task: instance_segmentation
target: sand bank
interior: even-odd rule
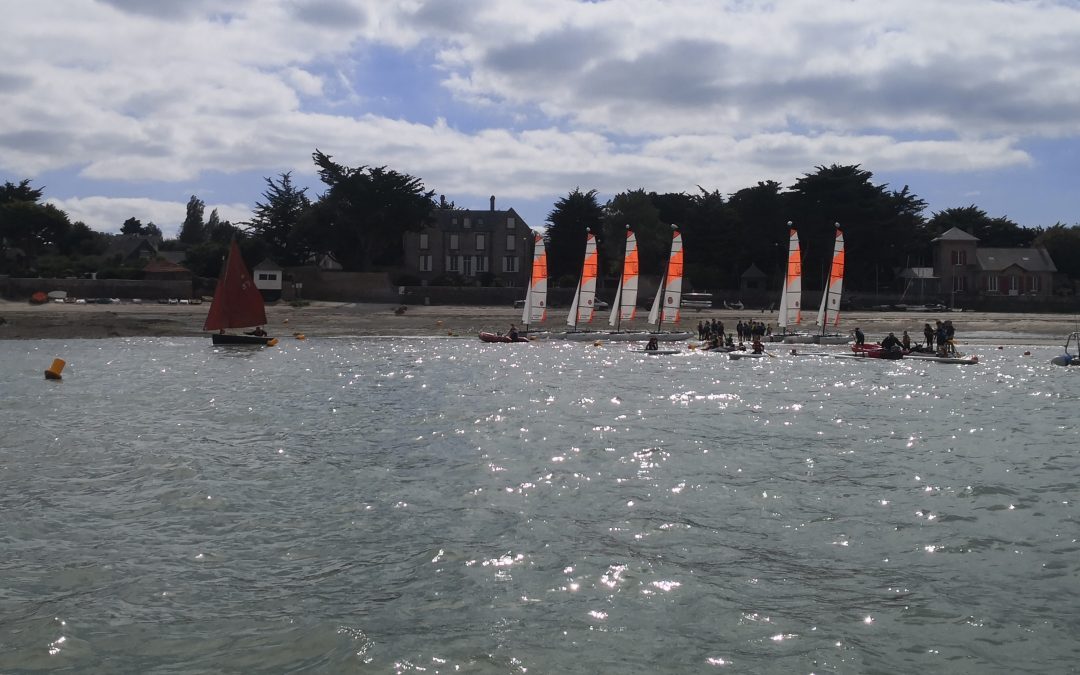
[[[409,306],[399,314],[398,305],[314,302],[300,308],[281,303],[267,307],[269,333],[286,338],[298,332],[310,337],[378,336],[448,336],[475,337],[479,331],[505,331],[512,322],[521,327],[521,310],[510,307],[442,306]],[[0,339],[92,338],[156,336],[206,336],[202,328],[209,306],[145,304],[80,305],[51,303],[40,305],[0,301]],[[951,318],[957,329],[957,342],[973,344],[1061,344],[1069,331],[1080,330],[1078,316],[1060,314],[869,312],[851,312],[842,317],[841,330],[849,331],[858,325],[872,342],[892,331],[899,335],[907,329],[914,340],[921,341],[923,323]],[[731,332],[739,319],[761,321],[775,325],[776,313],[741,310],[685,311],[681,325],[693,331],[699,320],[717,318]],[[566,310],[551,310],[544,326],[554,330],[562,329]],[[607,329],[606,312],[591,327]],[[638,319],[627,328],[646,328],[645,321]],[[804,329],[814,330],[811,317]]]

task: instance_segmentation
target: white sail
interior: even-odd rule
[[[789,251],[777,323],[781,327],[801,324],[801,255],[798,236],[796,231],[789,222]]]
[[[579,324],[591,322],[593,318],[598,267],[598,256],[595,236],[586,229],[587,234],[584,260],[583,261],[582,271],[567,319],[567,325],[572,328],[576,328]]]
[[[823,328],[831,323],[834,327],[839,325],[839,306],[842,290],[845,262],[844,237],[837,223],[834,241],[834,250],[828,282],[822,297],[816,323]]]
[[[609,323],[612,327],[618,327],[622,321],[627,321],[635,318],[638,289],[638,255],[636,237],[633,232],[627,227],[625,250],[622,273],[610,316]]]
[[[523,311],[522,322],[526,327],[535,322],[542,322],[546,317],[547,271],[546,249],[542,237],[538,234],[534,234],[534,254],[530,280]]]
[[[681,235],[676,229],[673,234],[670,254],[666,271],[650,311],[649,322],[657,325],[657,331],[665,320],[674,323],[679,322],[682,290],[683,264],[683,257]]]

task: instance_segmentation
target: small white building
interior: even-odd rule
[[[271,259],[267,258],[255,266],[252,272],[256,285],[266,300],[275,300],[280,299],[283,285],[283,268]]]

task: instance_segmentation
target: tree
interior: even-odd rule
[[[141,235],[145,232],[143,224],[138,218],[131,217],[124,221],[121,228],[120,233],[124,235]]]
[[[346,270],[369,271],[376,265],[398,265],[403,258],[403,234],[408,231],[418,231],[430,222],[435,204],[433,200],[434,191],[426,191],[421,179],[383,167],[366,167],[350,168],[333,162],[331,157],[317,150],[313,154],[320,178],[330,189],[319,198],[320,208],[315,211],[315,231]]]
[[[267,189],[263,194],[265,202],[256,202],[253,217],[247,225],[248,232],[265,242],[272,257],[281,264],[286,266],[302,264],[310,256],[299,231],[299,225],[306,212],[311,208],[311,203],[306,194],[306,188],[300,190],[292,182],[290,173],[281,173],[278,180],[266,178]]]
[[[637,240],[639,256],[639,270],[641,274],[659,275],[663,273],[670,250],[671,238],[671,227],[661,222],[658,209],[642,188],[621,193],[610,199],[604,207],[603,218],[604,243],[608,253],[608,258],[617,265],[621,264],[625,239],[625,227],[629,225],[634,232]]]
[[[757,266],[770,277],[778,280],[782,277],[787,256],[788,220],[787,198],[780,183],[771,180],[758,182],[755,186],[740,190],[730,196],[727,206],[732,216],[732,224],[727,243],[730,248],[727,254],[734,260],[734,277],[732,281],[737,287],[743,273],[753,264]]]
[[[186,211],[186,217],[181,227],[178,238],[182,242],[189,245],[196,245],[206,241],[205,227],[203,217],[205,204],[194,195],[192,195],[187,204]]]
[[[1036,231],[1023,228],[1005,217],[992,218],[974,205],[961,208],[950,208],[933,214],[927,225],[928,233],[933,237],[939,236],[953,227],[958,228],[978,238],[980,246],[1009,248],[1030,246],[1037,235]]]
[[[924,201],[910,193],[906,186],[900,191],[889,191],[885,185],[873,185],[871,172],[863,170],[857,165],[834,165],[827,167],[817,167],[816,173],[804,175],[793,185],[787,198],[787,207],[799,235],[803,258],[803,289],[822,289],[827,277],[836,222],[844,230],[846,254],[845,287],[868,289],[889,286],[899,268],[909,266],[911,259],[924,251],[922,212],[926,205]]]
[[[1066,226],[1060,222],[1039,232],[1032,245],[1044,247],[1050,255],[1058,271],[1072,280],[1080,279],[1080,225]]]
[[[734,213],[718,191],[709,192],[699,186],[699,193],[688,197],[688,207],[680,222],[685,244],[685,264],[684,275],[688,281],[683,290],[731,288],[738,287],[740,273],[734,253],[736,249],[734,235],[736,220]]]
[[[565,276],[577,277],[582,266],[586,227],[591,229],[594,235],[600,236],[603,210],[596,197],[597,191],[593,189],[583,193],[576,187],[568,195],[559,199],[547,216],[548,229],[545,236],[547,251],[549,278],[556,279]]]
[[[28,202],[34,204],[38,203],[43,195],[43,188],[39,189],[30,187],[30,179],[25,179],[16,185],[10,182],[6,182],[0,189],[0,204],[19,202]]]

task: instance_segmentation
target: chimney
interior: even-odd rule
[[[446,205],[446,202],[445,195],[440,195],[439,198],[440,207],[445,209]]]
[[[493,194],[490,198],[490,211],[494,212],[495,210],[495,197]]]

